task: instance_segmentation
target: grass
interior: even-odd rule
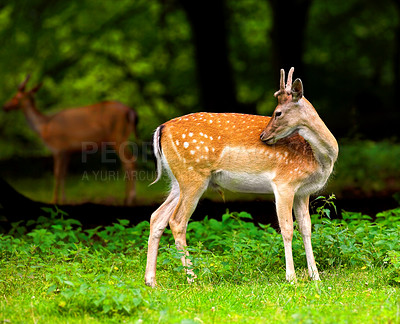
[[[296,230],[293,246],[298,281],[292,285],[285,280],[282,238],[274,229],[265,225],[258,226],[243,220],[252,217],[246,213],[226,213],[221,221],[210,219],[189,223],[188,240],[195,270],[198,276],[194,284],[188,285],[179,258],[181,252],[174,249],[170,231],[162,239],[157,268],[158,287],[153,289],[144,286],[144,273],[149,225],[146,221],[132,228],[125,219],[109,227],[82,230],[78,222],[70,219],[64,220],[60,210],[45,210],[51,215],[32,222],[15,224],[9,235],[0,235],[0,319],[5,323],[66,323],[224,323],[231,322],[262,323],[274,321],[296,323],[312,322],[325,323],[350,323],[381,322],[400,323],[400,209],[379,213],[375,222],[365,215],[354,213],[344,213],[344,220],[332,220],[314,214],[313,244],[322,280],[316,283],[308,279],[301,239]]]
[[[352,271],[336,270],[323,273],[323,283],[314,283],[303,279],[295,285],[285,284],[282,277],[272,274],[270,279],[256,278],[250,283],[238,283],[222,282],[216,285],[208,283],[197,283],[191,286],[178,281],[164,270],[160,271],[164,282],[162,286],[154,290],[142,286],[143,271],[138,272],[133,269],[124,269],[125,262],[116,259],[114,264],[103,264],[113,268],[118,268],[109,279],[106,271],[99,284],[112,298],[121,299],[125,306],[132,306],[118,310],[113,309],[105,314],[103,309],[96,306],[96,298],[91,299],[86,295],[75,296],[68,299],[61,294],[47,293],[48,282],[39,278],[46,277],[48,269],[44,268],[24,273],[23,269],[18,269],[20,275],[27,275],[29,283],[22,277],[20,281],[25,287],[21,290],[15,282],[17,292],[10,296],[3,295],[1,306],[2,320],[11,322],[92,323],[128,322],[161,323],[217,323],[232,322],[263,323],[272,321],[298,323],[306,322],[331,323],[366,323],[389,322],[396,323],[400,321],[400,304],[399,289],[385,284],[385,274],[380,271],[353,269]],[[102,296],[101,288],[92,292]],[[69,276],[71,280],[77,279],[73,276]],[[11,276],[10,281],[17,281]]]

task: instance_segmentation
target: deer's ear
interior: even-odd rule
[[[30,78],[30,74],[28,74],[23,82],[18,86],[18,90],[23,92],[25,89],[26,85]]]
[[[40,83],[30,90],[30,92],[34,94],[41,88],[43,83],[42,82]]]
[[[293,101],[297,101],[301,99],[303,96],[303,86],[302,82],[299,78],[295,80],[292,85],[292,99]]]

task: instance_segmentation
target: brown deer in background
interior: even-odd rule
[[[54,160],[54,169],[55,185],[53,199],[54,204],[59,202],[59,190],[61,189],[62,198],[61,202],[65,199],[64,188],[64,180],[66,175],[69,157],[72,152],[78,152],[93,146],[99,147],[104,143],[112,145],[119,157],[126,173],[125,178],[127,179],[125,204],[130,204],[134,202],[136,194],[135,189],[135,159],[127,143],[129,137],[132,132],[136,132],[137,115],[132,109],[116,101],[106,101],[86,106],[61,111],[52,115],[44,115],[36,108],[34,97],[36,93],[40,88],[41,84],[28,91],[24,89],[30,77],[29,75],[19,86],[16,95],[2,107],[6,111],[20,109],[22,110],[30,126],[40,137],[53,154]]]
[[[271,193],[275,194],[277,214],[284,244],[286,267],[286,279],[292,282],[296,278],[293,261],[292,250],[293,225],[292,207],[296,216],[305,247],[309,275],[312,279],[319,280],[319,275],[314,258],[311,242],[311,222],[309,212],[309,196],[322,188],[325,184],[331,173],[338,154],[338,145],[334,137],[320,118],[311,103],[303,97],[303,85],[299,78],[292,85],[292,67],[285,87],[285,73],[281,70],[280,90],[274,94],[278,99],[278,104],[271,118],[262,116],[231,113],[196,113],[173,119],[158,127],[154,136],[154,152],[157,159],[158,180],[161,176],[162,169],[166,170],[171,180],[171,190],[166,200],[151,216],[145,283],[153,288],[156,284],[156,263],[160,238],[169,222],[178,251],[186,249],[186,232],[188,221],[204,191],[209,187],[226,188],[235,192]],[[181,259],[185,268],[192,265],[185,250]],[[190,267],[186,270],[188,275],[195,276]]]

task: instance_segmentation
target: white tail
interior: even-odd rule
[[[286,265],[286,279],[290,281],[295,280],[295,275],[292,252],[293,221],[292,216],[293,207],[304,242],[310,278],[320,280],[313,254],[311,243],[311,222],[309,212],[309,196],[324,186],[333,169],[338,153],[338,146],[336,140],[319,117],[312,105],[303,96],[302,82],[298,79],[292,84],[293,68],[291,68],[286,86],[282,69],[280,90],[274,95],[278,97],[278,104],[272,117],[227,113],[195,113],[171,120],[158,127],[155,133],[154,144],[158,168],[158,180],[161,174],[161,167],[166,170],[171,180],[171,190],[167,199],[151,216],[150,231],[145,279],[147,285],[154,287],[156,283],[156,262],[160,238],[169,222],[174,237],[177,249],[182,251],[186,246],[186,232],[188,221],[202,195],[208,186],[221,187],[237,192],[274,193],[279,223],[284,242]],[[186,251],[181,260],[184,266],[190,266]],[[193,279],[194,273],[190,269],[186,271]]]
[[[6,111],[21,109],[31,127],[41,138],[47,147],[52,151],[54,159],[54,169],[55,185],[53,199],[54,204],[59,202],[59,189],[61,189],[62,201],[64,200],[64,184],[70,152],[88,149],[85,145],[96,146],[106,143],[112,144],[120,158],[127,174],[126,196],[125,200],[126,204],[132,204],[136,197],[134,176],[135,166],[135,160],[126,142],[130,134],[136,130],[137,117],[135,112],[127,106],[115,101],[107,101],[88,106],[64,110],[51,116],[43,115],[35,106],[34,95],[39,89],[41,84],[28,91],[24,90],[29,79],[29,75],[19,86],[16,95],[2,107]]]

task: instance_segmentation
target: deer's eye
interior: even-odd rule
[[[275,111],[275,117],[278,117],[282,115],[282,112],[281,111],[277,111],[276,113]]]

